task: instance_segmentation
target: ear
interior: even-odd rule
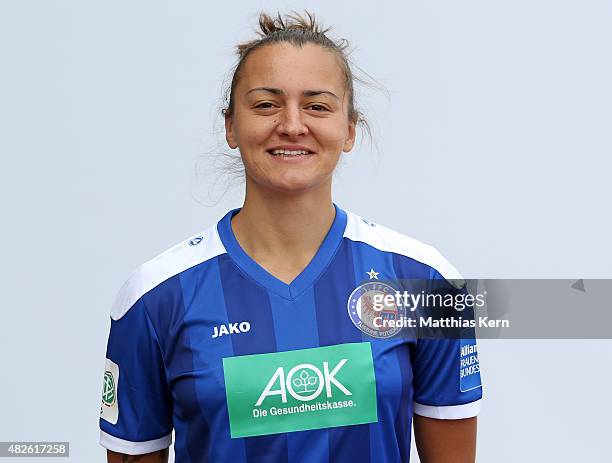
[[[234,131],[234,124],[232,116],[225,115],[225,123],[226,139],[228,146],[232,149],[237,149],[238,145],[235,138]]]
[[[354,121],[350,121],[349,123],[348,130],[348,134],[343,147],[343,151],[346,152],[350,152],[352,149],[354,145],[356,136],[356,122]]]

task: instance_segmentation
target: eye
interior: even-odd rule
[[[269,108],[273,107],[273,104],[269,102],[264,102],[255,106],[255,108],[267,109],[271,109]],[[262,106],[265,105],[269,105],[271,106],[264,107]]]
[[[320,109],[316,109],[317,113],[318,112],[328,111],[328,109],[321,105],[317,104],[312,104],[314,105],[310,105],[310,108],[322,108]]]

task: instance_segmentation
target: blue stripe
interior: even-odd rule
[[[288,300],[278,295],[271,293],[269,297],[276,336],[276,346],[279,351],[284,351],[311,348],[319,346],[319,342],[316,311],[315,306],[314,290],[311,288],[294,300]]]
[[[400,398],[406,387],[410,388],[410,384],[406,385],[400,372],[401,367],[395,354],[397,350],[402,348],[402,341],[397,339],[370,339],[374,362],[374,366],[377,383],[377,400],[378,422],[370,425],[370,457],[372,461],[397,461],[400,456],[398,452],[397,443],[393,441],[392,426],[401,404]],[[411,433],[408,429],[408,438]]]
[[[409,461],[410,453],[411,431],[413,408],[412,370],[411,368],[410,349],[408,345],[401,345],[396,350],[402,386],[400,399],[394,425],[401,461]]]
[[[210,441],[210,431],[204,410],[201,409],[194,379],[179,380],[181,372],[192,372],[197,369],[194,364],[193,350],[190,331],[184,327],[185,307],[182,289],[179,277],[175,276],[167,280],[148,293],[145,297],[146,304],[157,309],[153,311],[152,320],[157,327],[158,332],[167,334],[160,341],[164,352],[166,367],[172,371],[170,380],[173,384],[173,393],[175,397],[181,397],[181,402],[174,405],[174,412],[179,418],[175,420],[175,433],[176,437],[175,450],[177,460],[191,462],[200,462],[208,460],[206,452]]]
[[[399,363],[402,380],[402,392],[398,412],[395,419],[395,429],[397,437],[400,454],[403,461],[409,461],[410,451],[411,432],[413,409],[413,399],[414,393],[413,389],[412,350],[416,344],[415,339],[407,339],[407,344],[401,348],[397,350],[397,358]],[[404,280],[402,290],[417,292],[424,288],[424,282],[430,278],[430,267],[415,260],[398,254],[393,254],[393,265],[398,279]],[[417,280],[412,282],[409,280]]]
[[[233,441],[229,434],[229,420],[225,393],[223,389],[216,387],[206,387],[212,384],[224,384],[222,358],[234,356],[232,341],[229,336],[212,338],[213,327],[229,323],[222,291],[211,291],[210,288],[221,288],[221,278],[217,258],[204,265],[197,266],[180,274],[185,308],[185,325],[191,334],[191,344],[194,360],[194,370],[184,375],[193,378],[192,382],[200,386],[196,393],[201,417],[184,420],[190,428],[192,421],[197,421],[207,416],[214,420],[211,426],[215,438],[213,445],[202,445],[202,436],[195,436],[193,445],[204,447],[209,461],[229,460],[239,462],[246,462],[246,450],[242,441]],[[207,461],[203,456],[197,459],[193,462]]]
[[[349,270],[353,268],[353,258],[349,240],[344,239],[333,260],[315,286],[315,297],[319,338],[319,344],[323,346],[362,341],[362,334],[350,321],[346,307],[348,298],[355,287],[354,273]],[[365,424],[333,428],[329,428],[329,451],[330,461],[337,463],[347,462],[352,463],[358,462],[365,463],[370,462],[370,425]]]
[[[144,299],[139,299],[121,319],[111,321],[111,328],[107,349],[107,358],[117,364],[120,372],[117,385],[118,419],[115,425],[100,417],[100,427],[106,432],[116,437],[131,441],[143,441],[156,439],[167,435],[171,430],[172,412],[170,392],[166,382],[167,376],[159,343],[150,315],[146,313]]]
[[[348,298],[355,287],[354,273],[350,271],[353,267],[353,257],[349,240],[344,239],[337,253],[325,272],[315,285],[315,297],[319,342],[321,346],[350,342],[362,342],[365,338],[352,322],[348,314],[347,305]]]
[[[319,347],[319,342],[314,290],[310,288],[294,300],[290,301],[271,292],[270,299],[276,335],[277,347],[279,351],[284,351]],[[300,462],[329,462],[328,445],[328,429],[317,430],[293,432],[287,434],[287,440],[289,460],[293,463]]]
[[[383,423],[394,422],[396,414],[400,405],[400,397],[403,391],[403,387],[400,369],[394,350],[401,344],[401,340],[395,339],[375,339],[367,337],[371,344],[375,373],[377,380],[377,402],[379,423],[370,425],[370,457],[372,461],[396,461],[400,458],[397,449],[389,435],[390,426]],[[362,242],[351,242],[351,247],[353,254],[355,277],[357,285],[369,282],[386,282],[395,287],[396,276],[393,264],[393,254],[381,251],[370,245]],[[374,278],[370,278],[368,274],[373,269],[377,274]]]
[[[381,251],[370,245],[362,242],[354,242],[349,240],[353,255],[356,286],[371,281],[382,281],[380,282],[393,281],[395,278],[395,273],[393,265],[393,254]],[[369,278],[368,272],[372,269],[379,274],[374,278]]]
[[[239,323],[243,321],[248,321],[251,327],[249,332],[230,336],[235,356],[273,352],[277,351],[276,337],[270,301],[266,290],[241,273],[228,255],[219,256],[220,275],[229,323]],[[286,434],[277,434],[244,438],[248,462],[288,462],[288,451]]]

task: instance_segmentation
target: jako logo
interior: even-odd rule
[[[194,246],[198,245],[203,239],[203,237],[199,236],[195,238],[194,238],[189,241],[189,245]]]
[[[247,320],[239,323],[229,323],[228,325],[224,325],[214,326],[212,338],[214,338],[229,334],[234,334],[245,333],[250,330],[250,324]]]
[[[327,398],[332,397],[332,390],[331,385],[333,384],[347,396],[353,395],[346,387],[334,377],[346,363],[346,358],[340,361],[330,373],[328,362],[323,362],[323,372],[318,368],[311,364],[300,364],[294,367],[285,375],[283,367],[279,367],[272,376],[256,403],[255,406],[260,406],[266,397],[276,395],[280,395],[283,403],[287,403],[287,390],[294,399],[301,401],[309,401],[318,397],[325,388]],[[271,389],[278,382],[278,389]]]

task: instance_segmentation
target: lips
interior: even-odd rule
[[[289,157],[294,156],[292,157],[303,156],[308,156],[314,154],[313,152],[301,153],[290,154],[288,153],[273,153],[272,150],[267,150],[268,154],[275,156],[281,157],[282,156]]]
[[[302,145],[279,145],[271,147],[267,151],[271,154],[273,153],[272,152],[276,150],[293,151],[307,151],[309,155],[310,154],[314,153],[314,150],[313,150],[306,146]]]

